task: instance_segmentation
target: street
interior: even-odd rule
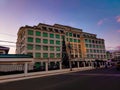
[[[114,68],[109,68],[105,69],[105,68],[103,69],[98,69],[86,71],[82,71],[78,72],[64,74],[58,75],[49,76],[43,77],[32,79],[18,81],[5,83],[1,83],[0,86],[0,90],[120,90],[120,71],[118,71]]]

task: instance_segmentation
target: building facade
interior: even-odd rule
[[[71,61],[75,66],[78,62],[79,65],[81,61],[85,61],[90,62],[97,60],[106,60],[106,56],[104,39],[101,39],[96,37],[97,35],[89,33],[83,32],[82,29],[80,29],[68,26],[58,24],[50,25],[40,23],[39,25],[35,26],[29,26],[21,27],[18,32],[18,36],[16,46],[16,53],[19,54],[29,54],[33,56],[35,62],[39,62],[42,64],[48,63],[59,64],[61,65],[62,62],[67,62]]]

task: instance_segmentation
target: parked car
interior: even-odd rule
[[[117,62],[116,67],[117,70],[120,70],[120,62]]]

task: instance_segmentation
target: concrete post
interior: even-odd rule
[[[48,71],[48,62],[45,62],[45,70]]]
[[[85,67],[85,62],[83,62],[83,67]]]
[[[24,67],[24,75],[27,76],[28,70],[28,64],[29,63],[25,62]]]
[[[78,68],[80,67],[79,62],[78,60],[77,64]]]
[[[60,60],[59,65],[61,71],[62,68],[62,62]]]

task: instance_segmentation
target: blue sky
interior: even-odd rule
[[[120,47],[120,4],[120,0],[0,0],[0,34],[1,38],[0,40],[11,41],[16,42],[16,38],[18,30],[21,26],[29,25],[34,26],[32,25],[37,25],[38,23],[42,23],[51,24],[51,25],[55,23],[72,26],[74,27],[83,29],[83,31],[91,33],[97,34],[97,37],[105,39],[105,41],[106,49],[109,50],[115,49],[119,47]],[[16,45],[13,43],[14,44],[6,43],[1,43],[0,41],[0,45]],[[11,47],[10,53],[14,53],[15,49],[14,47]]]

